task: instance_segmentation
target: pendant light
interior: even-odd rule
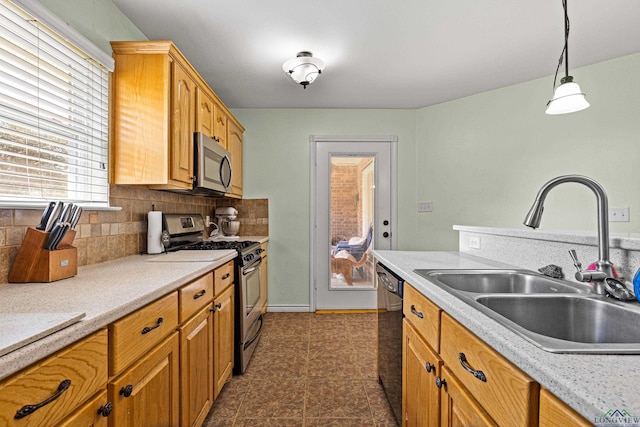
[[[293,58],[287,61],[283,65],[283,71],[293,79],[297,83],[303,86],[304,90],[310,84],[314,82],[321,73],[324,68],[324,61],[318,58],[314,58],[311,52],[303,51],[297,54],[296,58]]]
[[[573,77],[569,75],[568,54],[568,42],[570,26],[567,10],[567,0],[562,0],[564,12],[565,41],[563,50],[560,57],[554,80],[554,92],[553,99],[548,102],[545,113],[552,115],[571,113],[583,110],[590,106],[580,88],[578,84],[573,81]],[[565,69],[565,77],[561,78],[561,85],[555,88],[558,71],[564,60]]]

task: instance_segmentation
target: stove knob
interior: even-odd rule
[[[253,254],[249,254],[245,256],[245,261],[250,262],[253,260],[254,256]]]

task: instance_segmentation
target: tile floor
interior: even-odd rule
[[[267,313],[261,339],[245,374],[235,377],[226,385],[215,403],[204,425],[208,427],[219,426],[334,426],[346,427],[367,426],[396,427],[395,422],[383,390],[377,381],[376,366],[376,318],[374,313],[356,314]]]

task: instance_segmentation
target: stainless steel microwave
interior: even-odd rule
[[[232,172],[230,153],[211,138],[200,132],[194,132],[194,153],[195,181],[193,187],[193,192],[197,194],[222,194],[230,192]]]

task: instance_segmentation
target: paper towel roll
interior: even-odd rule
[[[163,252],[164,248],[161,240],[162,230],[162,212],[158,211],[149,211],[148,214],[148,222],[147,245],[147,252],[150,254],[158,254]]]

